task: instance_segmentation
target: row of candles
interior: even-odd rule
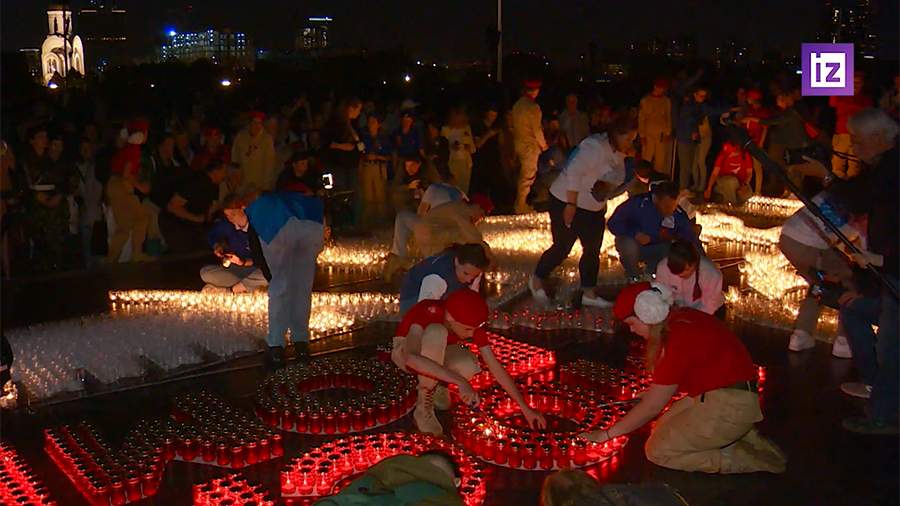
[[[415,376],[400,371],[395,365],[376,360],[328,357],[305,364],[296,364],[278,371],[258,387],[256,401],[256,413],[267,425],[289,431],[312,434],[343,434],[367,430],[393,422],[412,410],[416,401]],[[343,398],[336,396],[337,390],[352,391],[353,395]]]
[[[12,446],[0,442],[0,504],[38,506],[55,506],[56,502],[51,497],[49,491],[34,474],[30,467]]]
[[[230,474],[221,478],[216,478],[202,484],[193,485],[193,506],[274,506],[275,502],[271,499],[265,487],[261,485],[250,485],[245,478],[235,474]]]
[[[460,494],[467,506],[478,506],[484,501],[486,493],[486,476],[484,466],[457,446],[444,439],[424,434],[398,432],[351,436],[326,443],[292,460],[281,473],[281,491],[284,498],[316,497],[334,494],[341,483],[363,472],[384,459],[403,454],[419,454],[431,450],[440,450],[449,454],[459,466],[461,474]]]
[[[490,332],[489,337],[493,354],[512,377],[516,378],[530,375],[553,368],[556,364],[556,352],[507,338]],[[471,385],[478,390],[494,383],[494,377],[482,366],[483,370],[470,379]],[[475,356],[479,356],[477,348],[472,342],[465,344]]]
[[[481,459],[502,466],[527,470],[547,470],[591,465],[611,457],[628,441],[625,436],[603,443],[593,443],[576,437],[580,432],[609,428],[626,410],[620,405],[608,405],[609,397],[599,396],[595,390],[559,382],[532,383],[525,389],[525,402],[548,418],[548,430],[531,429],[521,416],[519,408],[498,385],[481,392],[481,402],[476,409],[461,403],[456,404],[452,433],[456,442]]]

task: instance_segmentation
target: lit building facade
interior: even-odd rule
[[[874,9],[873,0],[826,0],[825,5],[827,19],[825,32],[822,36],[823,41],[834,43],[854,43],[857,56],[866,59],[874,59],[878,46],[878,40],[874,25]]]
[[[83,76],[85,72],[84,49],[81,38],[73,33],[72,11],[66,6],[60,5],[51,5],[48,9],[48,34],[41,48],[42,83],[47,85],[57,76],[64,78],[72,71]]]
[[[41,58],[41,50],[37,48],[24,48],[19,50],[19,52],[24,58],[28,73],[34,81],[40,84],[43,84],[43,74]]]
[[[294,47],[298,50],[319,50],[329,48],[329,25],[333,22],[333,18],[327,17],[312,17],[308,18],[308,23],[302,29],[296,38]]]
[[[215,64],[252,66],[254,58],[254,52],[243,32],[235,32],[228,30],[216,30],[210,29],[203,32],[168,33],[168,43],[160,47],[160,60],[169,61],[175,60],[189,63],[201,59],[208,59]]]

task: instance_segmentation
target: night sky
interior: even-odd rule
[[[119,5],[129,10],[128,31],[132,49],[146,53],[157,41],[170,18],[166,10],[192,3],[194,28],[229,27],[247,32],[257,47],[269,49],[289,49],[298,26],[310,15],[327,15],[335,18],[330,38],[339,47],[375,50],[403,46],[419,58],[458,61],[485,57],[485,28],[496,23],[496,2],[492,0],[255,0],[199,0],[192,2],[168,0],[119,0]],[[643,41],[655,36],[691,35],[696,38],[701,56],[710,54],[714,46],[732,39],[743,41],[755,52],[771,47],[787,54],[799,49],[800,42],[813,40],[823,24],[823,0],[654,0],[632,1],[586,0],[506,0],[504,11],[504,43],[507,50],[538,51],[558,60],[574,61],[578,54],[585,53],[590,40],[596,40],[600,47],[621,48],[629,40]],[[2,49],[7,50],[39,46],[46,32],[44,0],[2,0]],[[887,0],[894,12],[883,13],[881,25],[896,38],[896,0]],[[76,11],[83,2],[71,2]]]

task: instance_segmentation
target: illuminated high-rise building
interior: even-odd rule
[[[216,64],[231,66],[253,66],[254,53],[247,39],[245,33],[228,30],[219,30],[209,29],[203,32],[191,32],[179,33],[173,30],[166,33],[167,43],[160,47],[159,55],[162,61],[175,60],[189,63],[201,59],[207,59]]]
[[[312,17],[308,18],[307,23],[300,31],[295,40],[295,49],[300,50],[319,50],[329,48],[329,39],[328,35],[329,27],[333,20],[331,17],[323,16],[325,17]]]
[[[101,72],[110,64],[123,64],[127,62],[126,47],[127,40],[126,31],[126,10],[119,7],[115,0],[88,0],[87,5],[78,12],[79,30],[83,36],[84,44],[88,54],[92,56],[87,65]]]
[[[826,16],[826,26],[825,31],[820,38],[825,42],[838,43],[854,43],[857,56],[866,59],[874,59],[877,50],[878,40],[874,27],[874,9],[873,0],[825,0]]]

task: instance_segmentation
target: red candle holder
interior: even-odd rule
[[[412,433],[384,433],[380,434],[357,435],[324,444],[293,460],[281,473],[281,497],[288,501],[312,501],[319,497],[330,495],[339,491],[362,472],[386,458],[402,454],[420,454],[429,450],[441,450],[451,455],[459,466],[462,474],[461,490],[465,489],[464,499],[466,506],[478,506],[484,501],[486,490],[485,467],[458,446],[443,439],[428,435]]]
[[[392,423],[412,411],[416,399],[415,376],[405,373],[392,364],[374,360],[329,357],[302,364],[298,363],[280,370],[265,380],[258,390],[256,414],[267,425],[283,430],[306,434],[344,434],[364,431]]]
[[[488,331],[492,351],[498,360],[512,377],[517,378],[533,375],[540,372],[552,370],[556,364],[556,352],[536,346],[516,341]],[[470,382],[475,389],[482,389],[494,383],[493,377],[482,363],[482,371],[471,378]],[[477,348],[474,343],[465,343],[475,356],[479,356]]]

